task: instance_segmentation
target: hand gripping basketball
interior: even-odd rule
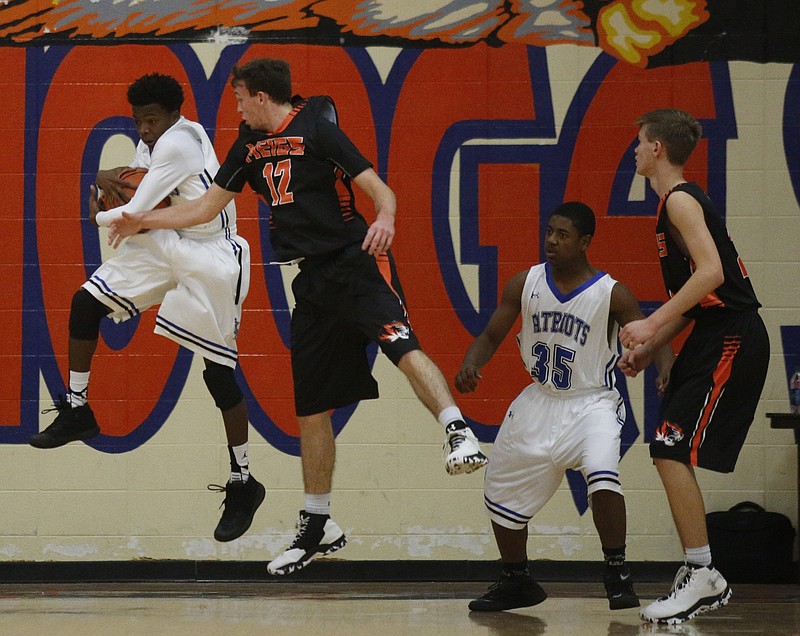
[[[134,184],[133,188],[127,187],[123,188],[130,199],[148,171],[146,168],[129,168],[120,173],[118,179]],[[98,204],[101,211],[106,211],[126,204],[110,192],[101,192],[98,200]],[[154,207],[161,208],[168,207],[170,203],[169,197],[167,197]]]

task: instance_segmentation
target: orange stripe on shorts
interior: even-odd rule
[[[692,438],[690,456],[692,465],[697,465],[697,457],[704,435],[723,392],[725,386],[730,377],[733,361],[741,346],[741,338],[737,336],[725,338],[723,346],[723,353],[712,377],[712,386],[708,394],[708,398],[700,416],[698,424]]]

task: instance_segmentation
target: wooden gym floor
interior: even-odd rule
[[[539,606],[502,613],[470,613],[466,603],[484,592],[487,584],[475,582],[456,583],[430,582],[377,583],[297,582],[281,580],[273,582],[177,583],[0,584],[0,636],[180,636],[289,635],[327,636],[460,635],[637,636],[641,634],[683,634],[691,636],[753,635],[790,636],[800,635],[800,585],[733,585],[733,599],[728,606],[675,627],[655,627],[641,622],[635,609],[610,612],[600,583],[543,582],[550,597]],[[669,583],[642,583],[636,588],[644,603],[666,592]]]

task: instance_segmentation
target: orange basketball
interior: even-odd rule
[[[132,197],[136,189],[148,171],[146,168],[129,168],[120,173],[119,178],[135,185],[133,188],[124,188],[129,197]],[[101,193],[98,199],[99,208],[104,211],[124,205],[124,202],[109,193]],[[157,208],[162,208],[170,205],[169,197],[167,197],[155,206]]]

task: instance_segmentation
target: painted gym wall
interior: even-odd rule
[[[44,452],[27,446],[29,436],[52,421],[54,413],[42,413],[65,388],[68,313],[72,294],[103,259],[112,255],[104,234],[88,222],[87,191],[98,169],[128,163],[136,138],[124,92],[131,81],[148,72],[170,73],[182,82],[186,96],[183,114],[206,125],[222,158],[235,138],[239,119],[228,81],[230,66],[255,57],[283,57],[292,64],[296,93],[333,95],[343,127],[399,196],[394,248],[416,332],[451,384],[469,342],[483,329],[509,276],[539,261],[545,216],[563,200],[582,199],[596,210],[599,225],[590,253],[593,263],[629,285],[649,312],[665,300],[655,248],[655,196],[634,169],[635,117],[652,108],[675,106],[696,114],[706,135],[689,164],[688,176],[706,187],[726,219],[761,301],[772,344],[770,375],[746,445],[732,476],[699,471],[709,512],[749,499],[797,520],[796,453],[792,431],[771,431],[766,413],[788,411],[787,375],[800,357],[799,277],[800,87],[793,49],[767,46],[765,57],[703,54],[702,42],[688,43],[699,18],[669,30],[633,2],[607,3],[630,13],[626,40],[608,14],[533,37],[512,20],[491,37],[472,23],[463,29],[479,36],[417,38],[414,32],[368,32],[357,11],[341,19],[342,44],[307,35],[308,24],[286,20],[247,37],[208,36],[208,28],[160,34],[151,21],[127,19],[128,32],[104,22],[23,19],[25,2],[0,8],[0,91],[5,115],[0,122],[0,190],[3,194],[2,315],[0,426],[0,558],[5,560],[270,559],[291,539],[303,497],[287,344],[293,270],[270,265],[266,206],[247,191],[237,198],[240,232],[252,245],[252,282],[240,331],[241,373],[251,420],[251,470],[269,491],[247,535],[227,545],[212,540],[222,496],[205,488],[227,479],[228,460],[222,423],[201,379],[202,361],[153,333],[154,311],[124,325],[104,324],[89,395],[103,433],[99,438]],[[339,559],[496,559],[497,553],[482,504],[482,473],[450,478],[441,464],[442,430],[415,398],[402,374],[372,351],[382,398],[334,413],[338,452],[332,513],[350,539]],[[653,373],[621,384],[629,406],[621,467],[629,514],[629,559],[671,562],[682,557],[665,498],[647,452],[659,414]],[[592,561],[600,554],[581,478],[570,473],[555,497],[531,524],[530,558]],[[458,401],[488,453],[506,407],[528,380],[511,337],[485,371],[480,391]],[[703,9],[707,24],[714,24],[714,2],[673,2]]]

